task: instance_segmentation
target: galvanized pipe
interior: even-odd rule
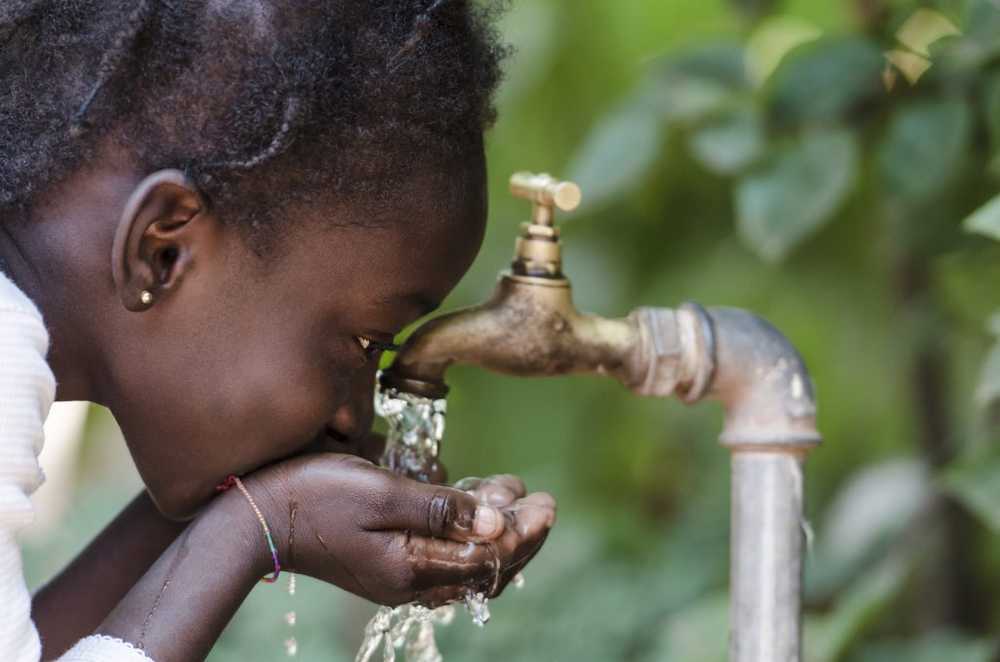
[[[676,395],[689,404],[707,397],[721,401],[726,415],[720,442],[732,450],[730,569],[730,662],[798,662],[801,658],[801,599],[803,536],[803,465],[806,452],[821,441],[815,426],[815,404],[811,381],[799,354],[781,333],[761,318],[742,310],[727,308],[704,309],[696,304],[685,304],[678,309],[642,308],[631,315],[640,328],[637,354],[629,364],[634,367],[632,390],[643,395]]]
[[[803,479],[801,454],[775,451],[737,451],[732,452],[731,505],[730,659],[734,662],[799,662],[801,654],[800,614],[803,538],[802,531]]]

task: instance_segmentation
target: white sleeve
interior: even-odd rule
[[[39,636],[31,618],[31,600],[23,574],[20,549],[16,537],[17,531],[32,521],[34,513],[29,496],[45,479],[37,460],[44,440],[43,424],[54,398],[56,381],[47,362],[48,334],[37,308],[6,276],[0,273],[0,606],[0,659],[4,662],[38,662],[41,655]],[[60,658],[60,662],[152,662],[141,650],[121,640],[99,635],[85,637]]]
[[[48,345],[48,335],[39,313],[30,300],[5,277],[0,274],[0,602],[3,606],[0,621],[0,658],[14,662],[36,662],[40,656],[39,637],[30,616],[31,602],[23,574],[20,549],[16,537],[17,531],[32,521],[34,513],[29,496],[44,480],[37,458],[43,443],[43,423],[54,397],[55,381],[45,358]]]
[[[59,658],[58,662],[153,662],[150,658],[141,650],[131,644],[119,639],[102,635],[92,635],[81,640],[69,651]]]

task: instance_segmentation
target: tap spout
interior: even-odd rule
[[[434,398],[447,394],[444,376],[446,370],[455,363],[473,364],[500,373],[525,377],[591,373],[613,376],[627,383],[631,373],[629,365],[638,341],[639,328],[634,318],[608,319],[578,312],[572,301],[569,280],[524,276],[507,272],[502,275],[492,298],[483,304],[438,317],[418,328],[408,339],[382,378],[382,385]]]

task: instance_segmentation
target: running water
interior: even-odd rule
[[[444,399],[432,399],[377,386],[375,396],[375,412],[387,422],[386,446],[380,463],[400,474],[428,482],[439,472],[438,455],[445,428],[446,403]],[[381,647],[383,662],[395,662],[397,648],[403,648],[406,662],[442,662],[442,657],[435,640],[434,631],[435,624],[446,625],[454,620],[455,610],[451,604],[432,609],[416,604],[408,604],[393,608],[380,607],[365,628],[363,641],[354,662],[371,662]],[[465,606],[475,624],[481,627],[490,619],[487,597],[469,588],[464,597]],[[512,582],[519,588],[523,581],[519,574]]]

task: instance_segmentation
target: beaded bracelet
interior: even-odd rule
[[[248,501],[262,527],[272,558],[274,565],[273,573],[270,577],[266,576],[262,577],[260,581],[267,583],[273,583],[277,581],[281,570],[281,566],[278,557],[277,551],[268,525],[253,498],[240,479],[235,475],[229,475],[225,481],[216,487],[216,490],[220,492],[228,490],[235,485]]]

